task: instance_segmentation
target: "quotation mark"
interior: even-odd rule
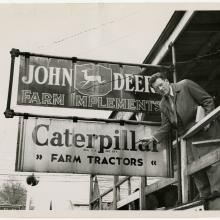
[[[154,167],[155,166],[157,165],[155,160],[152,160],[151,163]]]
[[[41,160],[42,159],[42,155],[41,154],[37,154],[36,157],[37,160]]]

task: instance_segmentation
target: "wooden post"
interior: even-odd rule
[[[93,179],[94,175],[90,175],[90,186],[89,201],[89,210],[92,210],[92,206],[93,208],[91,201],[92,203],[93,197]]]
[[[117,186],[117,201],[120,201],[120,186],[121,185]],[[117,183],[119,180],[118,178]]]
[[[179,144],[178,135],[178,131],[174,132],[176,133],[176,151],[177,167],[178,184],[178,203],[179,205],[182,201],[182,194],[181,177],[181,152]],[[175,48],[173,42],[171,42],[169,46],[170,46],[172,54],[173,71],[173,82],[176,83],[177,81],[176,63],[176,59]]]
[[[118,176],[114,176],[113,191],[113,209],[116,210],[117,210],[117,189],[116,185],[118,181]]]
[[[181,182],[182,190],[182,202],[184,203],[188,202],[189,183],[189,176],[187,174],[187,160],[186,145],[186,141],[185,139],[181,139],[181,180],[182,184]]]
[[[128,195],[131,195],[131,178],[129,178],[127,182],[128,182]],[[133,210],[133,207],[132,203],[129,203],[129,210]]]
[[[27,189],[27,193],[26,202],[25,210],[30,210],[31,194],[30,196],[31,192],[31,187],[33,187],[28,185]]]
[[[142,210],[146,210],[146,204],[145,189],[147,183],[146,178],[147,177],[141,177],[140,184],[140,194],[139,198],[140,196],[139,203],[139,209]]]
[[[100,195],[99,200],[99,210],[102,210],[102,197]]]
[[[177,82],[177,78],[176,65],[176,59],[175,48],[173,43],[172,41],[170,45],[172,52],[172,56],[173,70],[173,82],[176,83]]]

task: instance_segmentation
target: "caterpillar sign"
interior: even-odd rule
[[[162,143],[155,146],[155,152],[151,152],[148,148],[135,143],[142,137],[153,132],[157,127],[146,125],[136,125],[126,124],[122,126],[116,123],[94,122],[81,121],[75,122],[65,119],[30,118],[26,119],[20,118],[18,138],[18,145],[16,163],[16,170],[28,172],[48,172],[69,173],[92,174],[124,175],[137,176],[154,176],[169,177],[171,174],[169,152],[166,143]]]

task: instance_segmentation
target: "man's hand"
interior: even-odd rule
[[[141,139],[137,142],[135,143],[141,142],[143,144],[147,145],[153,142],[154,140],[153,136],[148,136],[150,137],[146,137]]]
[[[150,137],[146,137],[141,139],[137,142],[136,141],[136,145],[138,143],[140,143],[144,146],[142,147],[146,147],[149,151],[151,151],[153,152],[158,151],[154,149],[154,144],[153,143],[155,140],[153,136],[148,136]]]

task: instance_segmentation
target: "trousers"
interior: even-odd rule
[[[219,148],[220,148],[220,143],[209,144],[198,146],[193,146],[191,142],[207,140],[220,139],[220,124],[218,120],[214,121],[210,124],[210,128],[206,131],[202,130],[200,131],[187,141],[187,159],[189,164],[198,159],[206,154]],[[197,172],[192,175],[196,186],[198,190],[201,197],[204,197],[216,191],[220,192],[220,162],[218,162],[201,170]]]
[[[219,162],[215,164],[202,170],[192,175],[196,186],[199,192],[200,196],[201,197],[205,197],[216,191],[220,192],[220,179],[219,174],[220,168],[220,164]]]

